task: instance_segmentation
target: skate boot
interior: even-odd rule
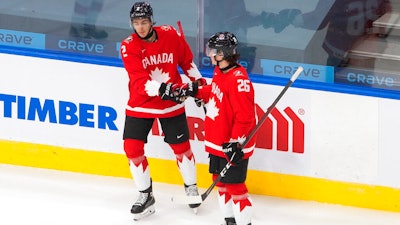
[[[225,218],[225,223],[221,225],[236,225],[236,223],[235,218],[231,217],[227,218]]]
[[[197,188],[196,184],[190,185],[186,185],[185,183],[185,191],[187,196],[199,196],[198,188]],[[197,214],[197,208],[201,205],[199,204],[189,204],[189,207],[193,209],[194,213]]]
[[[134,216],[134,220],[136,221],[142,218],[150,215],[154,213],[155,211],[155,206],[154,208],[155,201],[152,190],[152,189],[151,185],[149,188],[144,191],[140,191],[138,197],[138,198],[134,204],[132,205],[131,212]]]

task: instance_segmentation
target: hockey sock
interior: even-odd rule
[[[225,218],[229,218],[234,217],[234,216],[232,205],[232,199],[231,195],[227,192],[225,187],[218,187],[218,202],[222,213]]]
[[[174,152],[175,153],[178,167],[183,179],[184,183],[187,185],[192,185],[197,183],[197,179],[195,162],[195,158],[192,152],[188,143],[189,142],[183,142],[185,143],[177,144],[170,144],[170,145]]]
[[[234,195],[232,196],[233,204],[233,212],[235,216],[236,224],[239,225],[246,225],[251,224],[252,208],[252,203],[251,198],[247,195],[249,194],[245,194],[243,195]]]
[[[136,186],[139,191],[143,191],[151,187],[150,168],[149,168],[147,159],[144,155],[140,157],[132,159],[129,159],[130,163],[130,168],[131,174],[134,179]]]

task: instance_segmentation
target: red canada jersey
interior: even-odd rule
[[[199,87],[199,91],[196,97],[203,99],[207,104],[207,111],[204,128],[205,130],[205,146],[208,153],[222,157],[226,157],[222,151],[222,144],[231,141],[238,141],[242,144],[247,136],[255,126],[256,122],[256,117],[253,86],[244,67],[240,66],[231,70],[225,74],[216,66],[211,84]],[[252,155],[255,145],[255,138],[253,137],[244,148],[243,151],[245,154],[244,158],[248,158]]]
[[[159,83],[169,83],[182,84],[181,76],[178,70],[178,65],[185,74],[189,77],[191,81],[201,78],[201,75],[193,61],[193,55],[188,44],[182,36],[170,25],[153,26],[158,39],[151,43],[143,40],[134,32],[121,43],[120,51],[124,66],[129,76],[129,98],[126,110],[126,115],[143,118],[163,118],[175,116],[184,112],[184,104],[178,104],[172,101],[166,100],[162,100],[158,95]]]

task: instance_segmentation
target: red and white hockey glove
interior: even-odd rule
[[[202,86],[207,84],[207,82],[205,78],[200,78],[196,80],[193,82],[197,83],[198,86]]]
[[[164,100],[169,100],[173,101],[177,103],[181,103],[185,101],[186,99],[187,98],[182,98],[179,94],[181,90],[180,89],[180,85],[175,84],[171,83],[161,83],[159,90],[159,96]]]
[[[230,163],[233,165],[238,165],[242,160],[244,156],[244,154],[240,145],[238,142],[230,142],[228,143],[223,143],[222,146],[223,151],[229,163]]]
[[[197,83],[198,86],[202,86],[207,84],[206,79],[202,78],[200,78],[195,81],[193,82]],[[204,105],[204,101],[202,99],[196,98],[194,99],[196,106],[201,107]]]
[[[189,83],[186,83],[182,84],[179,88],[178,94],[176,94],[180,97],[186,98],[190,96],[193,97],[195,97],[198,91],[198,86],[197,82],[193,82]]]

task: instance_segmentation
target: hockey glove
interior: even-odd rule
[[[242,160],[244,156],[244,154],[240,145],[238,142],[231,142],[227,143],[223,143],[222,146],[223,151],[229,163],[233,164],[231,165],[236,165],[240,163]]]
[[[200,78],[198,79],[195,81],[194,81],[198,86],[202,86],[207,84],[206,80],[204,78]],[[198,98],[194,98],[194,99],[196,106],[201,107],[205,106],[204,105],[204,101],[203,100]]]
[[[177,103],[181,103],[185,101],[186,99],[185,97],[179,96],[180,91],[179,86],[180,85],[170,83],[166,84],[167,83],[161,83],[161,85],[159,89],[159,96],[164,100],[169,100],[173,101]]]
[[[182,85],[179,89],[178,94],[179,97],[186,97],[186,98],[190,96],[193,97],[195,97],[198,91],[198,86],[199,86],[197,82],[192,82],[190,83],[186,83]]]
[[[207,84],[207,83],[206,79],[202,78],[200,78],[196,80],[193,82],[197,83],[198,86],[202,86]]]

